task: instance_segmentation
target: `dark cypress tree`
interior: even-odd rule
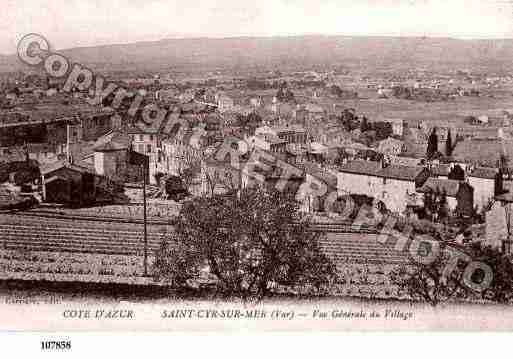
[[[432,214],[433,210],[433,195],[431,190],[428,190],[424,195],[424,210],[426,215],[431,219]]]
[[[361,133],[367,132],[370,128],[367,118],[364,116],[363,115],[360,125],[360,129]]]
[[[447,194],[445,189],[441,192],[439,192],[439,196],[438,215],[438,220],[442,220],[447,218],[449,213],[448,214],[447,198]]]
[[[494,195],[496,196],[500,195],[504,193],[503,174],[503,170],[502,166],[499,166],[498,172],[495,176],[494,183]]]
[[[285,93],[285,101],[288,102],[294,102],[295,100],[294,94],[291,90],[287,88],[286,92]]]
[[[285,101],[285,96],[286,98],[285,92],[283,87],[280,87],[278,91],[276,96],[278,100],[278,101],[282,102]]]
[[[457,163],[453,168],[448,175],[448,179],[462,181],[466,180],[465,179],[465,171]]]
[[[429,137],[428,142],[427,151],[426,155],[428,159],[432,159],[434,156],[438,151],[438,137],[436,131],[436,126],[432,131],[431,135]]]
[[[452,142],[452,138],[450,128],[448,131],[446,142],[446,151],[445,151],[447,156],[450,157],[452,154],[453,146]]]

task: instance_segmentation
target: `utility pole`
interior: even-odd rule
[[[502,252],[507,255],[511,254],[511,250],[513,241],[512,238],[511,217],[512,213],[511,212],[511,203],[506,203],[505,207],[506,221],[507,235],[507,239],[502,241]]]
[[[147,277],[148,275],[148,252],[147,231],[147,209],[146,188],[147,182],[146,175],[147,177],[146,165],[147,165],[146,161],[145,161],[143,169],[143,201],[144,223],[144,276]]]
[[[68,124],[67,122],[66,129],[66,160],[67,162],[71,162],[70,159],[70,131],[71,131],[69,122]]]

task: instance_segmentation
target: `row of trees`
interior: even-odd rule
[[[447,199],[447,193],[442,190],[427,191],[424,196],[424,209],[426,217],[431,221],[438,222],[442,222],[448,219],[449,215],[449,209]]]
[[[365,144],[370,145],[378,141],[380,141],[393,136],[393,130],[392,125],[388,122],[380,121],[370,122],[366,116],[358,116],[354,108],[345,108],[338,117],[338,121],[346,131],[350,132],[359,129],[361,134],[360,140]]]
[[[354,99],[358,98],[358,94],[356,91],[346,90],[337,85],[332,85],[329,89],[331,94],[336,97],[340,99]]]
[[[432,129],[432,131],[428,139],[428,144],[426,154],[428,160],[439,158],[443,156],[444,154],[440,153],[438,148],[439,140],[436,127]],[[453,140],[452,134],[450,129],[448,129],[447,138],[446,136],[445,145],[445,156],[451,157],[455,148],[457,143],[462,139],[458,136]]]
[[[246,80],[245,86],[250,90],[254,91],[275,89],[279,89],[283,87],[288,87],[288,83],[285,81],[280,81],[276,80],[272,81],[264,79],[252,78]],[[295,88],[302,88],[309,87],[322,88],[326,85],[324,81],[310,80],[294,80],[290,82],[291,86]]]
[[[445,101],[449,100],[449,93],[445,93],[439,90],[435,89],[428,89],[424,88],[418,89],[402,86],[396,86],[392,88],[392,96],[399,99],[411,100],[428,102]]]
[[[354,108],[346,108],[339,114],[338,119],[339,123],[343,126],[346,131],[352,131],[358,129],[363,133],[370,131],[376,131],[376,136],[380,139],[384,139],[391,136],[393,132],[391,124],[387,122],[381,121],[370,122],[368,118],[364,115],[358,116]]]
[[[285,85],[284,85],[279,88],[277,92],[276,97],[280,102],[288,102],[292,103],[296,101],[295,100],[294,93]]]
[[[359,128],[360,124],[360,121],[355,109],[353,108],[345,108],[337,118],[339,122],[345,130],[349,132]]]

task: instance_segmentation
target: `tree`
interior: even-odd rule
[[[447,192],[443,189],[437,188],[428,190],[424,195],[424,209],[430,220],[437,222],[448,218],[449,214],[449,209],[447,199]]]
[[[494,187],[494,196],[496,196],[500,195],[504,193],[504,176],[502,167],[499,167],[498,172],[495,176]]]
[[[331,94],[337,97],[340,97],[342,93],[342,92],[341,88],[337,85],[332,85],[330,88],[330,90]]]
[[[205,96],[206,92],[205,88],[201,88],[197,90],[196,90],[194,94],[194,99],[199,100],[203,100],[204,96]]]
[[[503,154],[501,154],[499,158],[499,160],[498,167],[504,170],[504,169],[508,167],[508,164],[509,160],[507,156]]]
[[[380,141],[392,136],[393,132],[393,128],[391,123],[382,121],[380,121],[372,123],[372,129],[376,131],[376,141]]]
[[[259,79],[255,78],[251,78],[247,80],[246,85],[247,88],[254,91],[259,90],[265,90],[269,88],[269,87],[266,81],[264,80]]]
[[[287,82],[282,82],[284,83],[281,83],[276,95],[277,99],[281,102],[294,102],[295,98],[293,93],[288,87]]]
[[[498,303],[507,304],[513,302],[513,264],[510,256],[488,246],[484,246],[478,242],[471,245],[470,244],[469,253],[474,260],[487,264],[491,268],[493,275],[493,279],[489,287],[481,294],[484,298]],[[482,278],[475,278],[478,280]]]
[[[285,102],[293,102],[295,101],[295,97],[293,92],[289,89],[287,87],[287,90],[285,92]]]
[[[498,161],[497,168],[498,166],[498,171],[496,175],[495,174],[494,191],[494,195],[497,196],[502,194],[506,192],[504,184],[504,175],[510,171],[507,170],[508,164],[508,158],[503,154],[501,154]]]
[[[411,99],[413,95],[413,90],[410,89],[410,88],[402,86],[396,86],[392,88],[392,94],[395,98],[404,99]]]
[[[182,178],[177,176],[167,175],[169,176],[164,176],[161,180],[161,187],[166,196],[165,199],[171,199],[175,201],[180,201],[185,198],[188,194],[188,190]]]
[[[191,156],[186,156],[182,161],[182,165],[177,168],[178,175],[183,181],[186,188],[189,188],[200,173],[201,171],[201,161],[198,159]]]
[[[440,248],[438,255],[435,256],[434,260],[427,259],[423,264],[422,261],[413,261],[406,265],[402,265],[391,272],[390,276],[391,282],[399,288],[399,291],[407,295],[411,300],[426,302],[433,306],[457,297],[468,297],[469,291],[462,283],[463,271],[459,269],[453,271],[447,276],[445,272],[451,257],[451,252],[446,250],[446,245],[439,242]],[[424,258],[428,258],[429,251],[433,251],[433,245],[429,248],[419,248],[419,252],[423,251]]]
[[[283,87],[280,87],[277,92],[276,97],[279,100],[277,101],[284,102],[285,100],[285,92]]]
[[[357,118],[357,116],[355,112],[355,109],[351,108],[347,108],[342,111],[342,112],[338,119],[346,131],[352,131],[360,127],[360,124]]]
[[[448,179],[462,181],[466,180],[465,179],[465,172],[461,166],[457,164],[451,169],[451,170],[449,174],[448,175]]]
[[[360,125],[360,129],[361,133],[363,133],[371,129],[370,124],[369,126],[368,120],[365,115],[364,117],[363,115]]]
[[[207,268],[210,275],[214,276],[216,289],[225,295],[243,298],[261,298],[272,294],[272,288],[276,285],[298,288],[312,293],[321,294],[328,291],[332,282],[336,278],[334,266],[320,250],[318,242],[320,234],[308,231],[309,223],[301,218],[298,211],[299,205],[289,192],[278,192],[257,187],[241,190],[239,195],[215,195],[210,198],[196,198],[184,204],[177,221],[173,240],[158,252],[155,272],[159,279],[186,285],[198,277],[200,268]],[[178,246],[181,250],[168,250]]]
[[[216,190],[220,190],[224,193],[232,194],[237,193],[242,188],[243,184],[242,185],[241,171],[221,162],[215,165],[206,166],[204,173],[203,173],[205,182],[208,187],[208,193],[207,195],[212,197],[216,194]]]
[[[165,175],[165,174],[161,172],[158,172],[154,174],[155,182],[156,180],[157,185],[160,185],[162,179]]]
[[[449,128],[446,140],[446,151],[445,151],[447,156],[449,157],[452,155],[453,147],[452,138],[450,129]]]
[[[358,93],[354,91],[341,89],[343,88],[337,85],[333,85],[329,87],[329,89],[330,93],[338,98],[347,99],[351,99],[356,98],[358,97]]]
[[[428,142],[427,151],[426,155],[428,159],[431,159],[437,154],[438,150],[438,135],[437,137],[436,126],[432,131],[430,136],[429,137]]]
[[[218,171],[215,169],[211,169],[213,170],[206,170],[204,176],[205,174],[205,180],[208,187],[209,193],[209,194],[212,198],[215,195],[215,191],[217,186],[222,183],[221,178]]]
[[[354,121],[356,118],[356,112],[354,108],[345,108],[342,112],[341,116],[343,121]]]
[[[391,281],[396,285],[412,299],[423,301],[435,306],[442,302],[454,299],[484,299],[503,304],[509,304],[513,302],[513,263],[509,256],[479,242],[475,242],[460,248],[452,248],[442,242],[438,242],[440,246],[438,254],[433,261],[426,261],[425,263],[415,262],[400,267],[391,273]],[[465,285],[464,275],[466,266],[472,261],[486,264],[492,272],[488,274],[482,269],[476,270],[468,280],[476,284],[481,284],[482,288],[478,290],[472,289]],[[454,251],[467,256],[467,260],[461,260],[456,267],[452,267],[450,263],[453,259]],[[454,268],[451,273],[446,272],[448,267]],[[492,276],[486,281],[487,274]]]
[[[338,148],[336,151],[334,162],[334,164],[339,165],[343,165],[345,161],[346,160],[350,157],[346,152],[344,148]]]
[[[445,189],[439,194],[438,207],[437,216],[439,221],[443,221],[447,219],[449,216],[449,209],[447,199],[447,194],[445,190]]]
[[[0,98],[0,108],[2,109],[6,109],[10,107],[10,102],[6,97],[5,95],[1,95]]]
[[[471,115],[470,116],[466,116],[463,121],[465,122],[463,123],[474,125],[478,123],[478,121],[476,117]]]
[[[424,195],[424,211],[427,217],[431,220],[433,219],[434,207],[435,200],[434,199],[433,192],[429,189]]]

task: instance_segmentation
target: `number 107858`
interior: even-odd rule
[[[41,349],[44,350],[67,350],[71,349],[71,342],[69,341],[42,341],[41,344]]]

